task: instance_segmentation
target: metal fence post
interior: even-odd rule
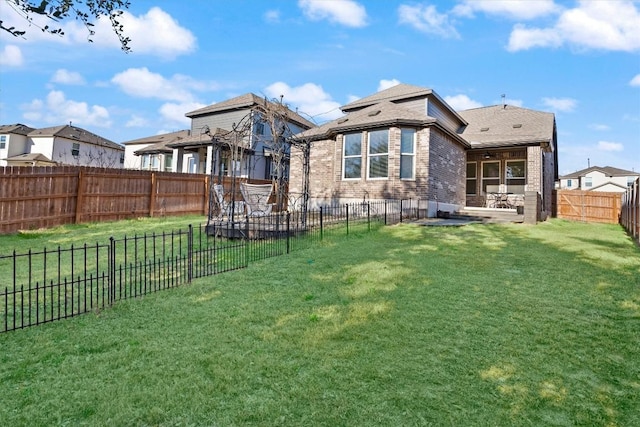
[[[371,229],[371,225],[370,210],[370,202],[367,202],[367,229],[370,233]]]
[[[289,254],[290,252],[290,212],[287,212],[286,215],[286,253]]]
[[[320,207],[320,213],[319,211],[320,219],[320,238],[322,241],[323,237],[323,207]]]
[[[114,237],[110,237],[110,242],[108,254],[108,305],[112,306],[115,300],[116,276],[116,246]]]
[[[400,223],[404,222],[403,221],[403,199],[400,199]]]
[[[193,227],[190,223],[188,227],[187,244],[187,283],[191,283],[193,276],[193,252],[194,254],[193,245]]]
[[[387,225],[387,200],[385,200],[384,203],[384,225]]]
[[[349,235],[349,205],[347,204],[345,204],[346,212],[346,234]]]

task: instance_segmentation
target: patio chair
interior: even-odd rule
[[[271,184],[257,184],[241,183],[241,192],[243,196],[246,208],[247,214],[249,216],[257,217],[270,215],[274,204],[268,203],[273,188]]]

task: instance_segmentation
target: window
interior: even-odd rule
[[[414,129],[401,129],[401,142],[400,165],[400,179],[415,179],[414,169],[415,171],[415,137],[416,133]]]
[[[361,133],[344,134],[343,151],[343,179],[357,179],[361,178],[362,154],[361,145]]]
[[[571,188],[572,186],[572,179],[567,179],[567,187]]]
[[[493,161],[489,162],[482,162],[482,189],[483,193],[492,192],[497,192],[500,182],[500,161]],[[489,186],[489,189],[486,188]]]
[[[475,195],[477,191],[477,162],[468,162],[466,168],[466,195]]]
[[[120,155],[120,163],[123,164],[125,160],[125,155],[126,154],[122,153]]]
[[[0,135],[0,149],[5,149],[6,147],[6,135],[2,135],[1,137]]]
[[[159,159],[157,154],[155,154],[150,156],[150,169],[153,170],[159,170]]]
[[[584,184],[585,188],[591,188],[593,185],[592,177],[585,177],[584,180]]]
[[[632,187],[637,179],[638,179],[638,177],[632,176],[628,176],[627,179],[627,185],[628,187]]]
[[[79,155],[80,144],[78,143],[73,143],[72,149],[71,152],[72,156],[77,158]]]
[[[189,157],[188,162],[188,167],[187,172],[190,173],[194,174],[197,173],[197,167],[198,167],[196,158],[192,157]]]
[[[506,176],[507,192],[517,194],[524,194],[526,178],[525,167],[525,160],[514,160],[512,161],[506,161],[506,169],[505,167]]]
[[[141,165],[141,169],[144,170],[148,169],[149,167],[150,159],[150,155],[148,154],[144,154],[143,156],[142,154]]]
[[[369,141],[368,146],[369,147],[368,154],[368,178],[375,179],[388,177],[388,130],[369,131],[368,136]]]
[[[255,134],[258,135],[264,135],[265,126],[264,123],[260,122],[257,122],[255,125]]]
[[[172,171],[172,154],[165,154],[164,159],[164,170],[167,171]]]

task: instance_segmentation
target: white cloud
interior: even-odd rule
[[[367,25],[367,14],[364,6],[353,0],[334,0],[330,1],[324,0],[299,0],[298,4],[306,17],[312,20],[321,20],[325,19],[340,24],[351,27],[362,27]]]
[[[53,125],[60,125],[72,122],[77,125],[82,126],[111,127],[111,122],[109,113],[106,108],[98,105],[89,106],[86,102],[80,102],[66,99],[63,92],[54,90],[48,93],[45,101],[37,99],[28,104],[20,106],[25,112],[23,115],[25,119],[35,122],[41,121]]]
[[[311,116],[313,121],[319,122],[333,119],[341,116],[340,104],[334,101],[329,94],[325,92],[321,86],[311,83],[306,83],[300,86],[292,87],[283,82],[276,82],[267,87],[265,91],[268,97],[279,99],[280,95],[284,95],[283,101],[293,109],[298,108],[300,114],[304,117]]]
[[[160,74],[149,71],[146,67],[141,68],[131,68],[115,75],[110,81],[116,85],[124,92],[135,97],[146,98],[153,98],[181,102],[193,102],[195,98],[191,92],[192,90],[201,91],[215,90],[220,87],[214,82],[204,82],[195,80],[188,76],[177,74],[168,79],[164,77]]]
[[[463,94],[452,96],[448,96],[444,97],[445,102],[451,106],[454,110],[459,111],[476,108],[482,107],[481,103],[474,100]]]
[[[188,128],[191,126],[191,119],[185,116],[186,113],[192,111],[205,107],[205,104],[194,102],[185,102],[181,103],[165,103],[160,107],[159,112],[162,118],[166,121],[172,122]]]
[[[553,27],[547,28],[528,28],[521,24],[516,25],[511,34],[507,49],[512,52],[529,49],[535,47],[558,47],[565,44],[580,49],[597,49],[632,52],[640,49],[640,12],[633,1],[581,1],[576,8],[564,10]]]
[[[18,67],[23,65],[24,61],[22,53],[19,47],[14,45],[6,45],[2,51],[0,51],[0,64],[4,67]]]
[[[555,111],[566,112],[570,112],[574,111],[577,105],[577,101],[573,99],[569,98],[548,98],[544,97],[546,98],[542,98],[542,101],[545,106]]]
[[[378,91],[381,91],[392,87],[397,85],[401,83],[400,81],[396,79],[392,79],[388,80],[383,79],[379,81]]]
[[[610,126],[603,124],[599,124],[593,123],[595,124],[590,124],[589,127],[590,129],[598,131],[606,131],[610,130]]]
[[[457,5],[452,11],[453,14],[466,17],[473,17],[475,12],[480,12],[488,14],[495,15],[517,20],[529,20],[548,15],[558,11],[559,7],[551,0],[524,1],[520,0],[464,0],[461,4]]]
[[[149,126],[149,121],[146,119],[142,117],[135,115],[134,115],[126,122],[125,127],[129,128],[144,127]]]
[[[461,38],[453,25],[449,22],[449,18],[447,14],[442,14],[438,13],[434,5],[402,5],[398,8],[399,20],[399,24],[406,24],[411,26],[417,30],[427,34],[431,34],[445,38]]]
[[[71,85],[84,85],[85,81],[80,73],[76,72],[69,71],[65,69],[58,69],[51,78],[51,82],[60,84]]]
[[[132,49],[132,54],[146,54],[158,56],[167,59],[172,59],[180,55],[193,52],[196,48],[196,38],[188,29],[183,27],[167,13],[158,7],[153,7],[144,15],[136,16],[125,10],[119,20],[123,27],[125,36],[131,39],[129,45]],[[111,48],[120,48],[120,43],[114,32],[110,20],[104,17],[95,20],[92,28],[95,34],[90,36],[88,30],[81,22],[73,20],[57,23],[39,15],[31,16],[34,20],[31,26],[25,24],[25,20],[16,13],[7,13],[3,18],[3,25],[14,26],[18,29],[27,31],[25,42],[31,43],[44,41],[67,44],[87,45],[87,41],[91,39],[94,45]],[[53,28],[62,28],[64,35],[54,35],[38,30],[47,25]],[[6,39],[5,32],[1,31],[0,35]]]
[[[636,87],[640,87],[640,74],[637,74],[629,83],[630,86]]]
[[[266,22],[271,23],[279,23],[280,21],[280,11],[278,10],[269,10],[264,14],[264,18]]]
[[[624,147],[622,143],[603,141],[599,141],[596,147],[600,150],[609,152],[612,151],[616,152],[623,151]]]
[[[153,7],[145,15],[135,16],[125,10],[119,21],[123,27],[125,36],[130,38],[129,46],[134,54],[148,54],[167,59],[172,59],[180,55],[191,53],[196,49],[196,39],[192,32],[182,26],[167,13],[158,7]],[[95,43],[102,46],[119,47],[120,43],[115,34],[108,19],[100,19],[96,22],[95,29],[96,34],[92,38]],[[87,38],[86,28],[80,26],[74,33],[74,37],[85,42]]]

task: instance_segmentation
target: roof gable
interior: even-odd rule
[[[243,95],[223,101],[186,113],[185,116],[191,118],[218,113],[235,110],[250,110],[254,107],[259,106],[275,105],[274,103],[263,97],[259,97],[251,92]],[[307,129],[316,125],[287,107],[286,111],[288,120],[298,124],[302,127]]]
[[[118,150],[124,150],[123,146],[107,139],[92,133],[86,130],[75,126],[67,125],[58,126],[38,129],[32,131],[27,135],[31,138],[44,137],[59,137],[95,145],[107,147]]]
[[[0,134],[9,134],[28,135],[31,131],[35,130],[35,129],[25,125],[17,123],[19,124],[5,125],[0,125]]]
[[[354,101],[341,107],[342,111],[347,112],[367,107],[380,102],[387,101],[396,101],[406,99],[421,97],[425,97],[433,93],[432,89],[406,84],[399,84],[378,92],[372,95]]]
[[[485,147],[511,145],[537,144],[544,142],[551,143],[555,141],[555,117],[553,113],[539,111],[508,105],[498,105],[461,111],[459,113],[469,124],[462,130],[462,136],[474,147]]]
[[[606,176],[610,177],[619,176],[640,176],[639,172],[630,171],[609,166],[602,167],[598,166],[593,166],[588,168],[577,171],[561,177],[561,179],[565,179],[578,178],[588,175],[592,172],[596,171],[600,172]]]
[[[181,130],[174,132],[161,134],[150,136],[128,141],[121,143],[124,145],[153,144],[165,144],[189,137],[190,135],[190,130]]]

